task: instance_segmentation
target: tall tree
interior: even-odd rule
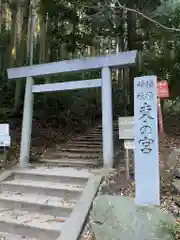
[[[17,66],[22,66],[27,63],[27,48],[28,30],[28,25],[29,19],[28,21],[29,15],[29,9],[30,1],[28,1],[25,3],[19,4],[19,10],[22,15],[20,17],[20,32],[18,36],[20,38],[18,39],[19,43],[17,51],[17,63],[16,61]],[[24,95],[24,87],[25,85],[23,80],[22,82],[19,78],[16,82],[15,97],[14,107],[13,114],[19,114],[22,104],[23,97]]]
[[[16,51],[17,35],[17,19],[18,7],[18,3],[14,2],[13,1],[11,5],[10,3],[11,15],[12,26],[11,29],[11,36],[9,52],[9,58],[10,62],[9,63],[9,67],[12,67],[16,60]]]

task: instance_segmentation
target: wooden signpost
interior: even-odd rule
[[[135,111],[134,116],[134,140],[135,146],[134,153],[135,175],[136,188],[135,195],[135,201],[137,205],[144,205],[148,204],[159,205],[160,203],[159,163],[158,144],[158,139],[157,100],[157,76],[145,76],[143,77],[135,78],[134,83],[134,107]]]
[[[164,80],[163,81],[159,81],[157,84],[158,98],[158,103],[157,101],[158,107],[158,115],[159,129],[160,135],[163,136],[164,134],[163,118],[161,107],[161,100],[159,99],[164,99],[169,98],[169,91],[168,82]]]
[[[132,127],[134,123],[134,117],[120,117],[118,118],[119,134],[119,139],[126,140],[134,139],[133,138],[133,129]]]
[[[126,176],[128,180],[130,176],[129,165],[129,150],[135,149],[134,148],[134,138],[133,129],[134,121],[134,117],[120,117],[118,118],[119,134],[119,139],[124,140],[124,145],[125,151],[126,157],[125,155],[126,163]]]
[[[164,132],[163,119],[161,107],[161,103],[160,98],[157,99],[158,109],[158,117],[159,131],[160,135],[163,136],[164,134]]]

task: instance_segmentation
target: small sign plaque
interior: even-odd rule
[[[9,147],[11,143],[10,135],[9,134],[9,124],[0,124],[0,147]]]
[[[158,97],[161,98],[168,98],[169,96],[169,91],[168,82],[164,80],[165,81],[162,81],[158,82],[157,87],[158,85]]]
[[[134,140],[124,140],[124,148],[128,150],[133,150],[134,148]]]
[[[134,137],[133,131],[134,117],[120,117],[118,118],[119,134],[119,139],[125,140],[126,139],[133,139]]]

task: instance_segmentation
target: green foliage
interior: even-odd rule
[[[106,1],[102,0],[95,1],[85,0],[72,1],[68,0],[41,0],[37,15],[42,16],[46,24],[46,56],[45,61],[49,62],[85,56],[90,56],[93,52],[87,52],[87,48],[96,52],[92,55],[105,54],[110,47],[114,53],[119,40],[122,49],[127,50],[133,47],[143,52],[143,57],[141,71],[136,69],[136,75],[149,74],[156,74],[163,79],[168,79],[173,94],[178,95],[178,89],[180,89],[179,78],[180,80],[180,33],[174,32],[166,31],[138,15],[133,18],[133,24],[129,20],[132,14],[127,14],[117,7],[111,7],[114,1],[110,0]],[[49,111],[53,111],[53,109],[61,109],[64,115],[71,108],[70,112],[77,111],[80,107],[82,113],[88,112],[88,105],[93,106],[92,110],[101,101],[100,92],[92,90],[86,91],[80,91],[40,95],[36,96],[37,105],[43,103],[45,98],[44,106],[48,106]],[[165,1],[159,0],[132,0],[121,0],[120,3],[128,7],[137,9],[149,16],[167,26],[179,28],[180,24],[180,0],[169,0]],[[11,31],[3,27],[2,36],[0,36],[1,64],[1,78],[4,80],[0,82],[0,89],[2,92],[7,88],[9,96],[8,97],[12,102],[14,95],[14,84],[10,84],[10,87],[6,87],[7,81],[5,71],[9,62],[8,55],[11,37]],[[47,80],[50,82],[57,82],[88,79],[100,77],[100,72],[87,72],[79,74],[62,74],[57,77],[52,77]],[[40,32],[38,33],[34,47],[34,63],[39,63],[39,54],[41,46]],[[117,90],[114,94],[117,102],[119,101]],[[43,78],[36,81],[38,83],[44,83],[45,79]],[[17,52],[22,51],[21,46],[17,46]],[[21,63],[25,63],[27,59],[22,59]],[[81,100],[86,106],[82,107]],[[65,55],[61,56],[64,49]],[[25,44],[28,38],[24,38]],[[120,98],[123,98],[123,93]]]
[[[163,15],[169,15],[173,13],[174,11],[180,7],[180,0],[161,0],[161,6],[158,7],[156,11],[156,14]]]
[[[2,78],[4,75],[4,73],[7,67],[7,64],[6,64],[8,61],[8,56],[7,56],[9,44],[6,44],[10,42],[10,31],[3,31],[0,35],[0,49],[1,59],[4,61],[1,61],[1,69],[0,74]]]

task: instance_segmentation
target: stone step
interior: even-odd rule
[[[30,213],[26,211],[18,210],[16,209],[0,208],[0,231],[2,232],[6,232],[32,238],[36,238],[40,240],[48,240],[50,239],[55,240],[60,235],[61,227],[62,229],[64,223],[59,223],[54,216],[40,214],[38,213]]]
[[[85,137],[83,137],[84,140],[84,138],[91,140],[95,140],[102,141],[103,137],[102,138],[102,134],[93,134],[91,133],[89,134]],[[115,134],[113,135],[114,139],[117,135]],[[81,139],[80,137],[79,139]]]
[[[89,134],[96,134],[94,135],[98,134],[102,136],[102,130],[93,130],[88,133]]]
[[[96,133],[96,135],[89,133],[88,133],[85,135],[79,136],[75,139],[80,139],[89,138],[90,140],[94,140],[101,141],[102,139],[102,134]]]
[[[88,133],[87,132],[87,136],[97,137],[95,136],[99,137],[102,137],[102,132],[100,131],[92,131]],[[115,135],[115,133],[112,134]]]
[[[31,169],[26,168],[24,169],[19,169],[13,170],[13,173],[14,179],[30,180],[37,181],[45,181],[45,182],[49,181],[49,182],[72,184],[79,185],[82,187],[84,187],[88,180],[88,178],[92,175],[87,171],[78,170],[66,168],[55,168],[51,169],[42,167],[37,167],[39,168]]]
[[[100,125],[91,130],[93,131],[94,129],[94,131],[101,130],[102,130],[102,125]],[[118,125],[117,121],[114,125],[113,123],[113,129],[118,129]]]
[[[70,158],[68,159],[74,158],[72,159],[81,158],[94,159],[99,158],[101,154],[95,153],[87,153],[89,152],[81,153],[73,152],[71,153],[67,151],[59,151],[55,152],[57,151],[51,152],[48,151],[42,155],[42,158],[55,158],[53,157],[58,158]]]
[[[78,234],[91,205],[92,200],[94,197],[101,180],[101,176],[96,176],[91,172],[85,169],[81,170],[67,168],[47,167],[40,165],[32,165],[28,168],[15,168],[5,174],[1,177],[0,192],[0,238],[8,240],[21,240],[25,239],[34,240],[56,240],[60,237],[66,235],[66,229],[72,232],[74,239],[78,239]],[[68,236],[63,239],[69,239]]]
[[[77,185],[64,184],[51,182],[47,182],[33,181],[28,180],[14,179],[16,180],[9,181],[5,181],[1,183],[1,191],[8,191],[25,193],[32,194],[43,195],[48,196],[59,197],[63,198],[66,197],[66,199],[72,198],[73,200],[78,199],[82,192],[83,188]]]
[[[88,145],[92,147],[93,145],[98,146],[102,146],[102,141],[89,141],[88,139],[86,140],[77,140],[74,142],[68,143],[68,146],[70,144],[74,144],[72,145],[76,144],[77,146],[77,144]]]
[[[97,137],[95,136],[99,137],[102,137],[102,132],[98,132],[94,131],[95,132],[90,132],[86,135],[88,136]]]
[[[92,144],[88,142],[89,143],[79,142],[78,143],[76,142],[74,143],[69,143],[65,146],[68,148],[78,148],[87,149],[87,148],[91,149],[95,149],[103,151],[102,150],[102,144]],[[60,149],[61,149],[61,146],[58,146],[55,148]]]
[[[72,208],[73,208],[76,202],[75,200],[69,200],[69,201],[62,198],[45,196],[42,195],[28,194],[23,193],[19,192],[9,192],[5,191],[1,193],[0,194],[0,207],[2,208],[6,208],[13,209],[13,208],[30,212],[37,212],[50,215],[57,216],[66,217],[72,212]]]
[[[93,143],[96,142],[102,142],[102,137],[94,137],[88,136],[85,136],[81,137],[75,139],[78,141],[88,141]]]
[[[12,234],[8,233],[0,232],[0,239],[3,240],[37,240],[37,238],[31,238],[23,236],[22,236],[16,234]]]
[[[102,135],[102,131],[90,131],[87,135],[87,136],[91,135],[92,136],[96,136],[101,137]],[[116,131],[113,131],[113,135],[116,135],[118,131],[114,130]]]
[[[102,124],[99,125],[93,128],[96,130],[97,129],[102,129]],[[113,123],[113,127],[117,127],[118,125],[117,120]]]
[[[70,153],[74,152],[77,153],[75,152],[80,153],[84,153],[84,152],[89,154],[90,152],[90,154],[93,153],[102,153],[102,149],[100,148],[94,148],[86,147],[88,148],[78,147],[71,147],[67,146],[66,148],[59,148],[57,152],[60,153],[58,152],[62,152],[61,151]]]
[[[94,141],[98,141],[102,142],[103,138],[102,135],[97,136],[88,134],[88,135],[78,137],[78,138],[75,139],[80,140],[87,140],[93,142]],[[113,134],[114,139],[117,135],[118,134]]]
[[[59,159],[53,158],[55,159],[49,159],[43,158],[38,160],[39,163],[46,163],[54,166],[69,167],[67,166],[75,167],[79,168],[79,167],[83,168],[84,167],[86,168],[88,166],[95,166],[101,164],[101,161],[98,159],[94,160],[90,159],[90,160],[82,158],[80,159]]]
[[[102,140],[102,135],[103,137],[102,132],[103,131],[91,131],[93,132],[89,132],[86,136],[89,136],[93,138],[97,138]],[[113,135],[114,137],[117,136],[118,132],[119,131],[114,131]]]

